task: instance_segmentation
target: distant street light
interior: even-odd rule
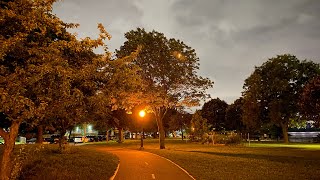
[[[141,141],[141,145],[140,149],[143,149],[144,148],[143,145],[144,132],[143,125],[142,126],[142,130]],[[147,113],[143,110],[142,109],[139,113],[139,115],[142,119],[146,114]]]
[[[186,58],[182,53],[178,51],[174,51],[172,54],[177,60],[184,61],[186,60]]]
[[[142,110],[139,112],[139,116],[143,118],[145,115],[146,114],[144,110]]]

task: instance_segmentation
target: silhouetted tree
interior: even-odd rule
[[[243,99],[242,97],[236,100],[230,105],[228,107],[226,111],[226,129],[229,130],[236,130],[241,132],[246,129],[242,121],[243,109],[242,111],[243,105]]]
[[[316,126],[320,127],[319,126],[320,122],[320,76],[317,76],[309,82],[306,85],[303,90],[302,95],[300,101],[300,107],[301,111],[305,118],[309,120],[313,120],[316,122]]]
[[[304,84],[320,73],[319,65],[309,61],[301,61],[294,56],[289,54],[284,54],[270,59],[259,67],[255,67],[254,72],[245,80],[243,96],[244,96],[244,112],[243,119],[245,124],[249,126],[255,125],[255,127],[261,127],[261,123],[270,121],[280,126],[282,129],[285,144],[288,142],[288,136],[287,132],[290,118],[295,119],[299,119],[299,107],[298,102],[303,89]]]
[[[228,106],[228,105],[225,101],[221,100],[218,98],[214,99],[212,99],[204,104],[201,111],[204,118],[208,120],[208,123],[212,125],[212,128],[219,131],[220,130],[222,130],[226,128],[226,124],[225,120],[226,114],[226,110]]]

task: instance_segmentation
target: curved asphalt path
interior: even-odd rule
[[[142,151],[125,149],[116,149],[106,148],[102,150],[110,152],[118,156],[120,160],[120,163],[115,175],[114,180],[151,180],[155,179],[160,180],[195,180],[188,173],[173,163],[166,159],[154,154]]]

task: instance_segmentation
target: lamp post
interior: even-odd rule
[[[141,141],[141,145],[140,149],[143,149],[143,139],[144,133],[143,124],[142,126],[142,130]],[[144,112],[146,111],[142,110],[139,112],[139,115],[142,119],[144,117],[146,113]]]

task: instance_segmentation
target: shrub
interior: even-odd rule
[[[215,134],[213,135],[213,139],[215,144],[224,144],[228,145],[235,144],[240,144],[241,142],[241,138],[238,134],[234,133],[230,133],[232,134]],[[212,138],[209,138],[209,142],[212,143]]]
[[[240,136],[238,134],[234,133],[233,133],[229,135],[227,140],[225,144],[228,145],[236,144],[240,144],[242,140]]]

